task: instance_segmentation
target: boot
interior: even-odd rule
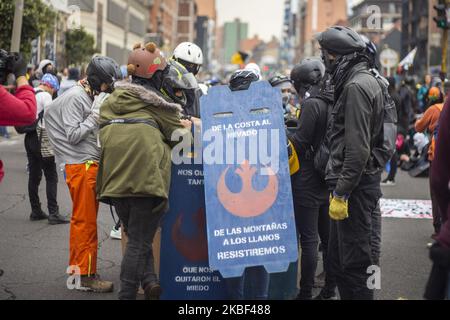
[[[45,220],[49,218],[49,216],[41,210],[34,210],[36,211],[32,211],[32,213],[30,215],[30,221],[36,221]]]
[[[81,285],[79,289],[77,290],[84,291],[98,293],[108,293],[113,292],[114,288],[113,282],[101,280],[99,275],[93,275],[91,276],[81,276]]]
[[[147,285],[144,291],[145,300],[159,300],[161,295],[162,291],[161,287],[159,283],[152,283],[148,285]]]
[[[58,213],[56,213],[48,216],[48,221],[50,225],[67,224],[71,221],[62,216]]]

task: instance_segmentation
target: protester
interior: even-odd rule
[[[431,184],[432,192],[435,196],[436,202],[439,207],[442,214],[442,225],[436,239],[436,243],[430,248],[430,257],[433,263],[433,266],[428,283],[425,298],[430,299],[450,299],[450,202],[450,101],[448,98],[442,112],[433,163],[431,170]]]
[[[114,94],[103,104],[101,111],[101,125],[100,138],[102,149],[97,185],[99,199],[113,204],[122,222],[124,230],[128,237],[128,241],[121,267],[121,288],[119,294],[120,300],[135,300],[139,285],[142,284],[147,299],[158,299],[161,292],[160,285],[154,270],[154,261],[152,249],[152,241],[160,220],[168,207],[171,165],[170,149],[178,142],[171,140],[172,133],[178,129],[190,129],[192,122],[180,119],[180,113],[187,100],[184,91],[196,88],[196,82],[189,82],[193,79],[186,69],[179,78],[179,63],[168,64],[155,44],[149,43],[145,47],[135,46],[128,59],[128,71],[132,78],[132,82],[126,81],[116,82]]]
[[[332,125],[329,135],[330,145],[330,158],[327,174],[327,181],[333,193],[329,213],[332,220],[329,249],[330,263],[335,274],[341,299],[373,299],[373,291],[367,287],[367,268],[375,263],[372,254],[372,216],[376,213],[381,193],[380,186],[382,169],[374,159],[372,150],[382,133],[384,105],[384,97],[378,81],[370,72],[370,59],[365,52],[366,45],[359,35],[350,28],[342,27],[331,27],[319,35],[318,39],[327,71],[331,74],[331,81],[335,86],[335,103],[333,108]]]
[[[182,42],[175,48],[172,59],[179,63],[187,69],[191,73],[196,77],[199,72],[204,60],[202,51],[200,47],[193,43],[189,42]],[[183,108],[183,113],[188,116],[192,116],[200,119],[200,98],[203,94],[201,89],[198,88],[194,90],[190,90],[186,91],[187,103]]]
[[[36,100],[33,88],[29,86],[25,76],[26,74],[27,65],[25,60],[21,54],[15,55],[11,65],[7,67],[7,61],[9,58],[9,54],[4,50],[0,49],[0,126],[28,125],[34,122],[36,118]],[[15,75],[17,87],[15,95],[10,94],[2,85],[6,80],[6,78],[10,72]],[[3,163],[0,159],[0,183],[4,176]]]
[[[428,105],[428,92],[431,87],[430,88],[431,82],[432,80],[431,75],[427,74],[424,79],[424,85],[420,86],[417,93],[418,106],[419,110],[417,110],[421,113],[425,112],[426,108]]]
[[[65,92],[71,88],[77,85],[78,80],[79,82],[80,73],[78,69],[76,68],[72,68],[68,69],[68,74],[67,79],[63,79],[61,83],[60,89],[58,92],[58,96],[60,96]]]
[[[396,151],[392,157],[390,161],[390,170],[388,175],[385,180],[382,181],[381,185],[386,187],[387,186],[395,186],[396,182],[395,180],[398,169],[398,165],[399,159],[401,155],[406,154],[405,150],[409,151],[408,145],[405,141],[407,131],[405,130],[397,124],[397,136]],[[395,104],[397,111],[397,118],[400,119],[401,104],[401,100],[399,95],[396,89],[396,83],[395,78],[392,77],[388,79],[389,83],[388,91]]]
[[[429,90],[428,97],[429,103],[430,105],[425,112],[422,118],[416,121],[415,130],[418,132],[427,132],[431,137],[431,144],[428,150],[428,157],[430,162],[430,166],[432,169],[434,157],[436,131],[444,104],[443,103],[443,95],[438,87],[433,87]],[[438,235],[441,225],[441,213],[432,187],[432,177],[430,174],[430,191],[432,203],[434,233],[432,236],[433,240]]]
[[[34,87],[35,89],[40,84],[39,80],[43,77],[44,74],[50,73],[54,75],[56,75],[56,68],[54,62],[50,60],[46,59],[43,59],[39,64],[39,65],[33,75],[30,77],[29,81],[30,85]]]
[[[41,83],[35,90],[35,94],[37,102],[37,119],[33,125],[22,127],[15,127],[19,133],[26,133],[24,142],[27,155],[29,172],[28,183],[28,191],[31,208],[30,221],[48,220],[50,225],[70,223],[59,214],[59,209],[57,201],[57,192],[58,176],[56,168],[55,158],[49,142],[43,119],[44,112],[52,102],[52,96],[59,88],[58,78],[51,74],[45,74],[40,81]],[[46,183],[46,192],[49,215],[43,212],[39,196],[39,186],[42,179],[42,172],[44,172]]]
[[[292,70],[291,77],[295,88],[302,101],[298,130],[288,138],[293,144],[299,157],[300,171],[291,177],[297,229],[300,236],[301,254],[301,268],[300,291],[296,299],[303,300],[312,300],[312,292],[317,265],[318,236],[320,235],[324,255],[324,270],[328,273],[327,258],[327,252],[329,236],[330,220],[328,213],[329,207],[329,194],[325,179],[325,172],[321,172],[316,162],[321,161],[324,170],[328,161],[328,153],[323,157],[321,148],[326,147],[328,143],[326,138],[328,118],[333,102],[333,92],[325,87],[323,81],[325,73],[325,67],[321,61],[316,59],[305,59]],[[323,300],[336,299],[334,277],[327,277],[325,287],[317,298]]]
[[[282,101],[283,109],[285,117],[285,120],[296,116],[297,109],[291,104],[292,96],[292,91],[293,87],[292,82],[289,77],[278,74],[270,78],[269,82],[272,86],[272,87],[280,89],[282,96]]]
[[[81,287],[85,290],[102,293],[113,291],[113,283],[101,280],[97,272],[97,254],[98,250],[97,223],[98,203],[95,189],[100,153],[100,149],[97,144],[97,135],[100,104],[93,104],[95,95],[105,92],[109,93],[113,91],[113,83],[121,77],[120,68],[114,60],[107,57],[95,56],[89,64],[87,70],[87,78],[80,81],[77,85],[55,100],[46,110],[44,118],[49,137],[58,161],[65,164],[66,179],[72,199],[73,204],[70,235],[70,266],[76,266],[80,268],[81,276]]]

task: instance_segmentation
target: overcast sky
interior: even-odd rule
[[[253,35],[258,34],[263,40],[270,40],[273,34],[280,39],[282,28],[283,18],[284,0],[216,0],[219,23],[220,26],[225,22],[233,21],[237,16],[244,22],[249,22],[249,37],[253,37]],[[357,0],[348,0],[349,3],[359,1]],[[298,0],[292,0],[295,2]]]

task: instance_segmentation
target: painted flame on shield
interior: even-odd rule
[[[201,208],[192,218],[195,223],[196,229],[194,235],[190,237],[183,234],[181,228],[183,221],[183,214],[180,214],[177,218],[172,228],[171,237],[174,245],[177,250],[184,258],[193,263],[198,262],[204,262],[208,260],[208,253],[206,229],[206,216],[203,208]]]
[[[249,162],[246,159],[235,172],[242,179],[242,190],[238,193],[232,193],[226,185],[225,177],[230,167],[225,170],[220,177],[217,186],[217,191],[219,200],[226,210],[232,214],[239,217],[247,218],[259,216],[271,208],[278,196],[278,180],[276,174],[269,168],[268,182],[266,187],[264,190],[260,191],[255,190],[252,185],[252,178],[256,173],[257,169],[250,166]]]

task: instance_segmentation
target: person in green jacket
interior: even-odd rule
[[[173,62],[167,62],[155,44],[151,43],[144,46],[136,45],[130,54],[128,62],[128,71],[132,79],[115,83],[115,90],[101,106],[100,117],[100,131],[99,138],[102,149],[97,180],[97,189],[99,200],[114,205],[128,239],[120,274],[121,285],[119,300],[132,300],[136,298],[139,285],[143,286],[146,299],[159,299],[161,288],[154,270],[154,262],[152,248],[152,241],[160,220],[168,207],[168,202],[171,168],[171,150],[178,142],[171,139],[173,133],[177,130],[183,130],[180,134],[189,136],[192,123],[188,120],[181,120],[180,113],[186,100],[185,91],[196,87],[197,83],[193,75]]]

